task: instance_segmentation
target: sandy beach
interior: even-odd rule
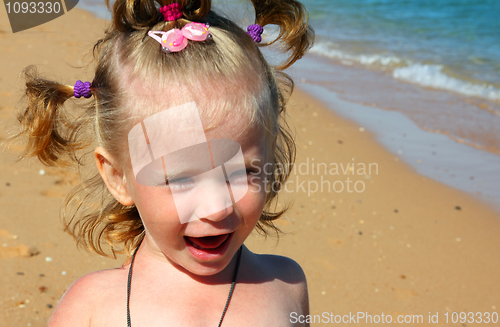
[[[253,235],[245,242],[249,248],[260,253],[271,253],[289,256],[302,265],[308,279],[311,313],[316,320],[311,326],[334,325],[335,315],[391,315],[394,323],[398,316],[407,317],[421,316],[423,321],[408,321],[403,325],[467,326],[471,323],[452,323],[453,313],[486,313],[500,313],[500,213],[467,194],[420,175],[376,142],[370,133],[354,123],[335,114],[324,104],[297,88],[289,104],[289,118],[299,147],[295,169],[281,201],[294,204],[277,225],[284,231],[279,240]],[[3,147],[0,153],[0,326],[44,326],[65,290],[78,278],[92,271],[120,266],[124,259],[123,255],[115,259],[103,258],[77,249],[74,240],[62,230],[59,215],[59,206],[64,196],[78,180],[78,174],[43,166],[34,159],[16,162],[19,146]],[[101,36],[107,23],[82,10],[74,9],[58,19],[26,31],[12,34],[5,10],[0,10],[0,123],[2,136],[15,129],[17,112],[22,94],[22,81],[18,75],[28,65],[35,64],[44,75],[69,84],[79,79],[91,80],[91,67],[81,68],[90,61],[92,44]],[[365,318],[356,322],[363,326],[375,324]],[[492,326],[496,324],[474,324]]]

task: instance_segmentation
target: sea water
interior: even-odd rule
[[[500,100],[500,1],[496,0],[304,0],[318,37],[312,52],[329,57],[355,62],[389,71],[394,78],[419,84],[494,100]]]

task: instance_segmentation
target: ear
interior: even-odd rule
[[[119,166],[112,156],[102,147],[97,147],[94,152],[97,168],[108,189],[115,199],[123,205],[128,206],[133,205],[134,201],[128,190],[125,177]]]

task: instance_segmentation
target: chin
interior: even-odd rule
[[[199,261],[194,258],[194,261],[191,253],[187,254],[192,257],[190,261],[184,268],[191,273],[200,276],[211,276],[215,275],[224,271],[231,262],[237,252],[239,248],[234,249],[230,247],[226,250],[225,255],[220,257],[213,260],[205,261]]]
[[[218,262],[206,263],[193,262],[189,262],[181,266],[185,271],[191,274],[202,277],[207,277],[216,275],[220,273],[228,266],[231,261],[231,258],[229,258],[226,263],[226,260]]]
[[[192,270],[190,272],[195,275],[205,277],[213,276],[218,274],[219,273],[224,270],[225,267],[227,267],[227,265],[223,266],[217,267],[196,267]]]

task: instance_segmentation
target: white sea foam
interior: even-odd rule
[[[394,55],[374,54],[351,54],[339,49],[339,45],[335,43],[327,41],[318,41],[309,52],[322,56],[340,60],[343,64],[350,65],[355,62],[368,66],[382,66],[386,69],[393,69],[393,78],[411,83],[434,88],[446,90],[469,96],[474,96],[492,100],[500,100],[500,89],[496,88],[492,85],[485,83],[481,85],[472,83],[449,76],[442,72],[444,66],[440,65],[415,63],[410,60],[400,58]]]
[[[470,96],[475,96],[493,100],[500,100],[500,90],[486,83],[481,85],[475,84],[451,77],[442,72],[444,66],[440,65],[428,65],[417,63],[404,67],[398,68],[393,71],[393,78],[424,86],[448,90]]]
[[[358,55],[350,54],[338,49],[338,45],[332,42],[324,42],[318,41],[309,52],[313,53],[330,58],[342,60],[354,61],[366,65],[374,65],[389,66],[399,64],[403,61],[401,59],[395,56],[391,55],[374,54],[368,55],[364,54]]]

